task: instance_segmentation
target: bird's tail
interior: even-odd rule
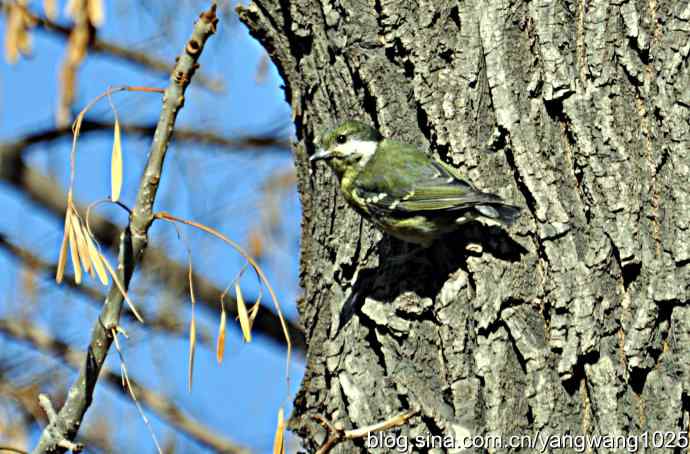
[[[483,216],[500,222],[507,226],[509,226],[517,220],[521,211],[519,207],[499,202],[494,202],[494,203],[483,205],[476,205],[475,209]]]

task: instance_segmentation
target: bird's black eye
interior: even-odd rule
[[[346,143],[347,139],[346,136],[341,134],[336,137],[336,141],[338,144],[342,144]]]

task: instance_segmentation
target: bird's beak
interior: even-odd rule
[[[323,149],[320,149],[320,150],[309,158],[309,162],[314,162],[318,160],[326,160],[331,158],[332,157],[332,153],[327,150]]]

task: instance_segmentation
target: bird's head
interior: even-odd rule
[[[358,121],[348,120],[323,135],[319,141],[320,150],[310,157],[310,161],[324,160],[336,173],[340,178],[349,169],[362,168],[374,154],[381,139],[380,135],[373,127]]]

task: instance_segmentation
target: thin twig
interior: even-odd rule
[[[178,59],[163,98],[163,106],[129,224],[120,237],[117,272],[119,281],[126,292],[137,262],[141,259],[148,242],[148,230],[153,220],[153,206],[161,177],[162,167],[177,115],[183,104],[185,91],[198,66],[197,62],[206,40],[216,31],[215,4],[196,21],[192,35],[185,47],[185,51]],[[116,285],[112,285],[97,321],[94,325],[87,355],[80,368],[78,376],[67,394],[67,398],[56,419],[47,424],[33,453],[64,452],[64,448],[57,444],[62,439],[73,440],[82,423],[84,415],[90,405],[97,380],[113,340],[110,331],[118,325],[124,299],[123,292]]]
[[[112,334],[117,352],[120,360],[120,364],[122,375],[122,382],[123,386],[129,393],[140,415],[150,434],[159,454],[163,453],[157,438],[148,418],[146,416],[138,400],[127,371],[125,359],[119,344],[117,336],[120,331],[127,339],[127,335],[124,332],[121,327],[112,330]]]
[[[15,407],[20,413],[17,418],[13,418],[13,425],[20,424],[27,428],[32,424],[44,425],[48,418],[41,412],[35,394],[35,387],[40,387],[48,383],[55,383],[55,371],[52,367],[47,372],[32,376],[32,385],[28,387],[17,386],[16,382],[11,382],[0,375],[0,396],[11,400],[15,403]],[[106,423],[100,425],[94,429],[82,431],[79,437],[81,443],[88,447],[94,452],[135,452],[131,449],[123,449],[115,450],[106,434],[112,432],[113,427]],[[58,390],[54,399],[63,400]],[[27,454],[24,450],[21,454]],[[0,453],[4,453],[1,448]]]
[[[48,418],[49,423],[52,423],[56,421],[58,416],[49,398],[46,394],[38,394],[38,400],[39,404],[46,414]],[[58,446],[70,451],[75,454],[81,452],[84,448],[83,444],[73,442],[69,440],[62,438],[57,443]]]
[[[50,400],[47,395],[43,394],[39,394],[38,398],[39,404],[46,414],[48,420],[52,422],[57,418],[57,414]]]
[[[334,446],[343,441],[356,439],[365,437],[371,433],[378,432],[386,430],[403,425],[411,418],[417,414],[420,410],[412,410],[395,416],[384,421],[359,428],[350,430],[343,430],[337,428],[321,415],[312,415],[312,418],[318,421],[328,432],[328,438],[316,452],[316,454],[327,454]]]

